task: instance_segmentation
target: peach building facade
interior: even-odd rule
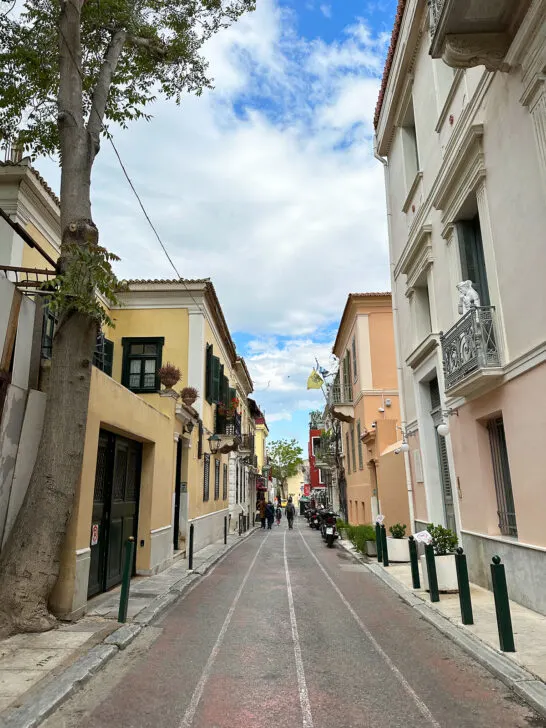
[[[330,389],[328,407],[330,414],[341,422],[341,438],[343,453],[343,473],[346,483],[347,516],[351,524],[371,524],[379,513],[384,513],[387,526],[398,522],[410,524],[403,454],[395,452],[401,443],[400,419],[391,299],[390,293],[349,294],[332,352],[340,359],[339,372]]]
[[[546,428],[546,289],[544,285],[546,201],[546,1],[535,0],[507,3],[485,0],[478,15],[477,5],[439,0],[400,0],[376,114],[376,154],[385,169],[393,295],[402,418],[410,450],[408,461],[416,529],[433,520],[457,531],[468,558],[471,579],[489,588],[491,557],[498,553],[506,566],[510,597],[546,615],[546,588],[542,576],[546,567],[545,490],[546,451],[543,445]]]

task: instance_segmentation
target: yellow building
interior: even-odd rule
[[[400,416],[391,300],[390,293],[349,294],[332,351],[340,361],[339,371],[330,390],[328,408],[332,416],[341,422],[341,443],[343,451],[343,471],[339,482],[346,481],[346,497],[349,522],[353,524],[371,523],[379,513],[384,513],[387,526],[399,522],[409,524],[409,507],[403,454],[395,452],[401,444]]]
[[[130,281],[119,297],[119,304],[108,310],[115,326],[99,335],[92,373],[82,475],[62,554],[60,575],[49,605],[59,615],[72,619],[86,612],[87,599],[116,585],[121,579],[123,544],[130,535],[136,540],[135,573],[154,574],[167,567],[177,554],[183,555],[189,524],[194,523],[194,550],[222,538],[225,518],[230,518],[235,529],[238,514],[249,516],[255,505],[257,459],[254,448],[255,423],[249,398],[253,384],[243,359],[238,356],[212,283],[208,279],[193,281]],[[25,336],[18,336],[18,383],[9,387],[8,396],[18,402],[28,399],[27,412],[21,414],[21,422],[29,419],[37,438],[23,448],[33,463],[41,426],[38,415],[43,414],[48,361],[55,322],[39,299],[33,302],[31,280],[41,280],[52,270],[59,254],[59,200],[29,165],[0,165],[0,206],[8,211],[9,221],[0,220],[0,270],[10,277],[0,294],[12,301],[15,290],[24,292]],[[28,467],[6,505],[7,523],[13,524],[12,510],[19,509],[32,471]],[[169,363],[179,368],[181,377],[174,390],[161,384],[158,370]],[[193,403],[179,396],[183,387],[195,387],[200,395]],[[24,386],[32,393],[35,386],[37,397],[26,397]],[[31,402],[38,402],[30,413]]]

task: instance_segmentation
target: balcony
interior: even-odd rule
[[[255,443],[254,439],[254,435],[249,434],[245,434],[241,437],[238,448],[240,453],[245,456],[254,456]]]
[[[219,435],[221,439],[221,444],[219,448],[219,452],[224,453],[228,453],[237,449],[241,438],[241,418],[240,414],[236,413],[232,416],[228,417],[217,413],[215,423],[215,434]]]
[[[344,384],[335,383],[329,388],[328,399],[328,405],[334,418],[344,422],[354,422],[353,394],[351,384],[346,385]]]
[[[433,58],[442,58],[446,64],[454,68],[468,68],[483,65],[490,71],[508,71],[509,67],[504,60],[517,31],[530,5],[531,0],[481,0],[475,3],[468,0],[428,0],[431,41],[430,53]]]
[[[462,316],[448,332],[440,335],[446,392],[450,396],[465,396],[496,383],[503,373],[496,322],[495,308],[490,305],[472,309]]]

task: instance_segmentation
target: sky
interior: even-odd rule
[[[215,88],[199,97],[186,96],[181,106],[161,100],[147,109],[154,117],[113,133],[116,145],[148,212],[182,277],[212,279],[239,353],[245,357],[254,383],[253,395],[265,413],[272,439],[296,438],[306,449],[309,411],[324,406],[322,391],[305,389],[307,380],[316,360],[329,371],[336,365],[331,348],[348,293],[390,290],[383,168],[373,157],[373,116],[395,11],[396,0],[257,0],[257,9],[214,37],[205,50]],[[101,243],[122,257],[115,269],[119,278],[173,278],[173,272],[126,181],[110,146],[105,141],[94,166],[92,185],[93,217],[100,230]],[[36,165],[54,188],[58,186],[58,166],[51,160],[37,160]]]

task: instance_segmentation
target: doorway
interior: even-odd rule
[[[455,510],[446,441],[445,437],[439,435],[436,428],[443,422],[443,419],[438,379],[436,377],[429,382],[431,405],[431,415],[434,431],[438,461],[439,474],[446,526],[455,533],[457,532],[455,514]]]
[[[142,450],[142,444],[101,429],[99,435],[91,533],[91,558],[88,588],[88,598],[111,588],[121,583],[123,554],[123,546],[129,537],[137,538]]]

